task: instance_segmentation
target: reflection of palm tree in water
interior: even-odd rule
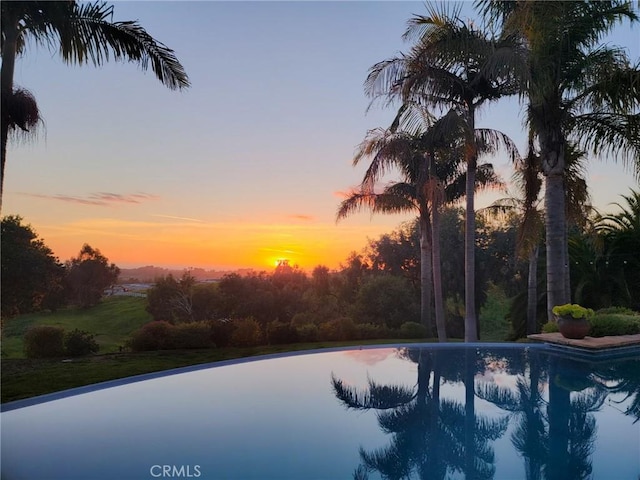
[[[548,449],[546,424],[544,417],[544,401],[542,397],[540,383],[544,378],[544,373],[540,367],[540,359],[537,350],[524,350],[523,354],[529,362],[528,374],[530,378],[528,382],[522,377],[518,377],[516,384],[516,391],[493,384],[486,384],[478,386],[476,393],[479,397],[492,403],[511,414],[512,419],[516,418],[516,423],[511,436],[511,441],[515,448],[525,460],[525,472],[527,480],[540,480]],[[525,358],[511,358],[512,366],[523,372]]]
[[[557,372],[570,372],[571,383],[579,385],[573,389],[583,388],[589,381],[589,374],[579,362],[564,358],[551,358],[550,360],[549,373],[549,404],[547,408],[547,414],[549,426],[549,454],[545,469],[545,477],[550,480],[583,479],[588,478],[592,470],[590,457],[593,451],[593,445],[595,440],[596,424],[595,418],[590,413],[600,409],[606,397],[606,393],[592,382],[593,388],[589,388],[579,393],[572,393],[571,386],[563,385],[559,380]]]
[[[611,363],[596,367],[596,376],[607,391],[611,393],[618,393],[626,395],[620,400],[610,401],[613,403],[621,403],[629,401],[628,405],[623,413],[634,418],[633,424],[640,421],[640,359],[631,359],[629,360]]]
[[[359,450],[362,463],[353,477],[365,480],[368,471],[379,471],[384,478],[393,479],[410,478],[415,471],[420,479],[430,478],[441,479],[446,477],[447,473],[455,471],[466,472],[467,478],[491,478],[495,470],[493,449],[488,445],[488,440],[494,440],[503,434],[507,426],[506,419],[500,420],[490,419],[474,415],[473,400],[466,407],[458,402],[440,398],[440,387],[443,361],[448,352],[444,350],[431,351],[410,349],[403,352],[405,356],[418,364],[418,383],[413,389],[400,386],[380,386],[370,379],[368,389],[362,391],[346,386],[338,378],[332,377],[333,388],[337,398],[348,408],[360,410],[376,409],[379,424],[383,431],[393,435],[390,446],[370,452]],[[469,411],[471,416],[470,423],[464,420]]]
[[[494,385],[485,385],[477,389],[478,396],[515,415],[518,420],[511,437],[512,443],[525,459],[526,479],[531,480],[543,478],[550,480],[588,479],[592,469],[590,457],[593,451],[597,423],[591,413],[600,409],[607,395],[598,384],[590,380],[589,372],[578,362],[565,358],[551,358],[549,366],[549,399],[546,403],[541,395],[540,384],[544,377],[539,356],[534,349],[527,353],[529,381],[525,381],[523,377],[518,378],[515,391]]]

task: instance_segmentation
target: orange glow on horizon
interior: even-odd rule
[[[290,224],[263,224],[241,223],[215,224],[157,221],[149,222],[121,221],[116,219],[103,218],[86,220],[55,226],[32,224],[39,236],[62,262],[77,255],[85,242],[100,250],[110,261],[124,268],[151,265],[178,268],[200,268],[222,270],[249,268],[259,271],[272,271],[284,258],[290,264],[308,272],[320,264],[332,269],[337,269],[353,251],[361,251],[368,243],[368,238],[374,238],[393,229],[382,225],[368,225],[352,226],[329,223],[308,225]]]

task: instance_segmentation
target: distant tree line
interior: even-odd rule
[[[154,319],[133,343],[142,349],[202,344],[229,345],[379,338],[423,338],[428,335],[420,313],[421,271],[420,228],[417,220],[403,224],[393,231],[369,242],[360,252],[352,252],[336,271],[319,264],[310,274],[283,262],[272,273],[228,274],[215,283],[200,283],[186,271],[180,278],[169,275],[157,278],[155,284],[147,293],[147,309]],[[68,304],[86,307],[98,303],[105,289],[116,282],[119,269],[96,249],[85,245],[77,257],[62,264],[29,225],[24,225],[17,215],[2,219],[2,317],[46,309],[54,310]],[[531,269],[535,269],[537,289],[534,299],[537,309],[534,330],[538,332],[546,321],[545,250],[543,245],[535,263],[518,249],[523,214],[515,210],[499,218],[480,213],[476,220],[476,309],[481,312],[480,337],[485,338],[499,324],[505,326],[504,338],[519,338],[526,335],[528,298],[531,294]],[[632,191],[619,206],[619,213],[592,216],[569,230],[571,288],[573,301],[595,310],[615,306],[640,311],[640,193]],[[464,210],[448,206],[442,210],[440,223],[444,312],[447,337],[464,338],[464,259],[460,252],[464,243]]]
[[[369,243],[360,253],[352,252],[338,270],[331,271],[325,266],[317,266],[309,275],[297,268],[286,264],[279,265],[273,273],[255,273],[245,276],[231,274],[214,283],[198,283],[187,271],[180,279],[170,275],[156,279],[155,285],[147,293],[147,310],[157,322],[167,323],[163,326],[148,326],[141,338],[156,335],[166,338],[172,327],[188,323],[215,322],[204,329],[214,336],[212,342],[219,346],[227,344],[246,345],[262,343],[290,343],[298,341],[346,340],[373,338],[425,338],[428,330],[420,322],[420,234],[418,221],[409,222]],[[516,236],[516,223],[495,227],[479,219],[478,266],[478,309],[485,301],[489,283],[499,285],[501,290],[513,297],[526,286],[526,279],[518,271],[524,265],[514,259]],[[455,338],[464,338],[464,260],[458,253],[464,242],[463,210],[449,207],[443,211],[442,222],[443,248],[443,282],[446,298],[448,335]]]
[[[85,243],[77,256],[62,263],[38,236],[31,226],[23,224],[23,218],[12,215],[3,217],[1,223],[1,313],[3,318],[43,310],[55,311],[64,306],[71,304],[86,308],[97,304],[103,295],[104,289],[114,284],[118,278],[119,270],[117,266],[109,263],[108,259],[97,250]]]
[[[317,266],[310,275],[289,265],[281,265],[272,273],[256,273],[246,276],[231,274],[214,283],[198,283],[186,272],[181,279],[170,275],[158,279],[147,295],[147,309],[156,321],[166,322],[165,333],[175,326],[196,322],[215,322],[204,329],[216,345],[234,344],[289,343],[298,341],[345,340],[372,338],[424,338],[427,331],[420,321],[420,229],[417,221],[409,222],[369,243],[361,252],[352,252],[340,268],[332,272],[326,266]],[[640,310],[640,254],[640,198],[636,192],[624,197],[629,205],[616,215],[598,215],[571,229],[569,236],[571,261],[570,268],[573,300],[594,309],[616,306]],[[480,316],[498,315],[480,323],[481,339],[496,322],[506,325],[505,339],[515,339],[527,335],[527,298],[530,293],[529,257],[519,254],[520,214],[515,211],[498,219],[488,214],[479,214],[476,223],[476,309],[481,312],[498,298],[506,304],[506,308]],[[443,208],[441,222],[442,248],[442,277],[447,337],[464,338],[464,259],[460,252],[464,242],[464,211],[458,207]],[[537,312],[535,331],[539,332],[546,321],[545,251],[542,247],[537,264]]]

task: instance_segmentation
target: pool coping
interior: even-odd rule
[[[630,335],[595,337],[586,336],[584,339],[571,339],[563,337],[561,333],[557,332],[545,333],[528,335],[527,338],[537,341],[541,341],[553,344],[570,346],[588,350],[601,351],[615,349],[630,346],[640,346],[640,334]]]

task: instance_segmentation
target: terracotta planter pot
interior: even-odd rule
[[[574,318],[571,316],[557,316],[557,322],[560,333],[566,338],[571,339],[582,339],[589,333],[590,327],[587,318]]]

